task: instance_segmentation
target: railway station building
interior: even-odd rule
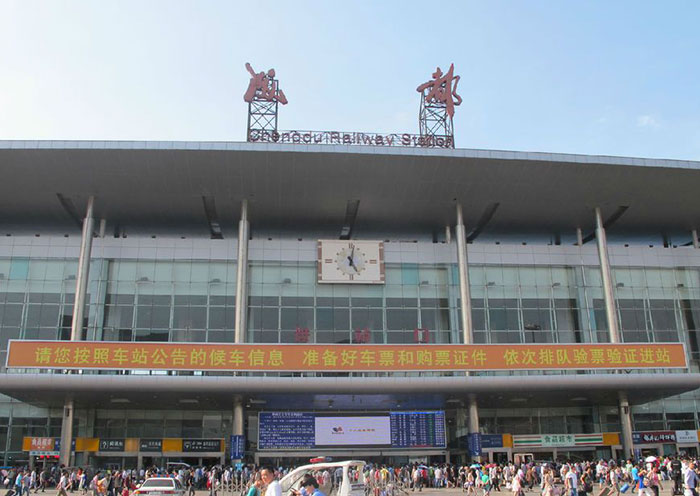
[[[304,142],[294,142],[192,142],[0,141],[0,457],[5,465],[139,466],[177,461],[204,464],[257,461],[291,464],[319,454],[395,463],[510,459],[525,452],[536,458],[605,459],[683,451],[697,456],[700,400],[700,244],[700,162],[443,148]]]

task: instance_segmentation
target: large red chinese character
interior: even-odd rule
[[[369,343],[370,339],[370,332],[368,328],[363,328],[365,329],[356,329],[354,332],[354,342],[360,344]]]
[[[309,338],[310,332],[308,328],[301,328],[297,327],[295,331],[295,342],[300,343],[307,343],[309,342]]]
[[[255,73],[250,64],[246,62],[246,68],[251,75],[249,86],[244,95],[244,101],[251,103],[254,100],[277,101],[282,104],[287,104],[288,102],[282,90],[278,89],[278,82],[274,79],[275,73],[274,69],[270,69],[267,74],[263,72]]]
[[[430,330],[423,328],[415,328],[414,331],[414,343],[425,344],[429,343],[430,339]]]
[[[425,96],[425,103],[445,103],[447,114],[452,118],[454,114],[454,105],[461,105],[462,99],[456,92],[457,85],[461,76],[454,76],[454,64],[451,64],[449,71],[444,75],[439,67],[435,70],[437,71],[432,74],[433,80],[424,83],[417,88],[418,93],[423,93],[425,90],[430,89]],[[454,87],[452,86],[454,81]]]

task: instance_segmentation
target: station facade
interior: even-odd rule
[[[694,219],[700,219],[700,204],[692,193],[700,182],[700,163],[468,150],[389,149],[371,146],[234,143],[47,143],[5,142],[0,144],[3,180],[0,207],[0,354],[4,365],[0,377],[0,445],[5,465],[63,462],[67,465],[139,466],[170,461],[206,464],[243,460],[295,463],[319,454],[390,461],[466,461],[474,456],[501,461],[528,452],[540,458],[618,458],[641,454],[698,453],[700,327],[700,253]],[[260,368],[199,366],[100,366],[97,348],[116,350],[122,342],[135,346],[174,343],[188,354],[206,342],[232,357],[240,344],[249,352],[270,350]],[[423,353],[432,363],[414,367],[393,362],[386,371],[378,368],[323,369],[310,353],[344,353],[339,346],[380,347],[375,350]],[[541,360],[526,366],[527,353],[499,368],[437,368],[440,350],[489,350],[514,344]],[[9,340],[39,340],[57,361],[61,342],[92,346],[83,362],[74,348],[63,362],[40,362],[38,347],[26,368],[8,361]],[[305,350],[305,369],[276,368],[272,351]],[[620,344],[620,355],[604,367],[595,366],[595,350]],[[353,433],[355,441],[321,440],[320,425]],[[666,344],[683,344],[683,366],[662,360]],[[270,434],[272,430],[308,430],[308,437],[281,439]],[[544,364],[547,349],[569,360]],[[632,353],[648,362],[641,367],[624,360]],[[401,437],[427,428],[418,442]],[[362,438],[368,431],[385,440]]]

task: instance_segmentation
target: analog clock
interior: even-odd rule
[[[318,245],[318,283],[349,283],[384,284],[384,254],[383,243],[379,241],[337,240],[319,240]]]
[[[345,274],[353,277],[361,274],[366,268],[366,255],[361,250],[352,243],[351,243],[346,247],[342,248],[337,254],[336,259],[336,263],[339,270]]]

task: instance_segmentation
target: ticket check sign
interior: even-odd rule
[[[688,367],[683,343],[665,343],[510,345],[382,345],[360,344],[339,345],[307,344],[255,344],[127,342],[54,341],[10,340],[6,368],[38,369],[155,370],[260,371],[438,371],[602,369],[663,369]]]

